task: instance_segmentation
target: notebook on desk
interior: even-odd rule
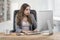
[[[39,32],[29,32],[24,34],[28,35],[33,35],[42,34]]]

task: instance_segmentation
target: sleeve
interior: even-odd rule
[[[17,14],[15,17],[15,24],[16,32],[21,32],[22,29],[18,27],[21,27],[17,25]]]
[[[35,30],[37,27],[37,23],[35,19],[33,14],[31,14],[32,20],[34,27]]]

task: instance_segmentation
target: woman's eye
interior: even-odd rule
[[[28,10],[27,8],[26,10]]]

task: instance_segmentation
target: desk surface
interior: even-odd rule
[[[54,34],[50,36],[41,34],[35,35],[27,35],[17,36],[16,33],[13,33],[9,35],[6,35],[2,33],[0,33],[0,40],[60,40],[60,33],[54,33]]]

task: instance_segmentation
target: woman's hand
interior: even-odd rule
[[[23,30],[24,33],[31,33],[33,31],[27,31]]]
[[[39,32],[36,28],[34,31],[35,32]]]

